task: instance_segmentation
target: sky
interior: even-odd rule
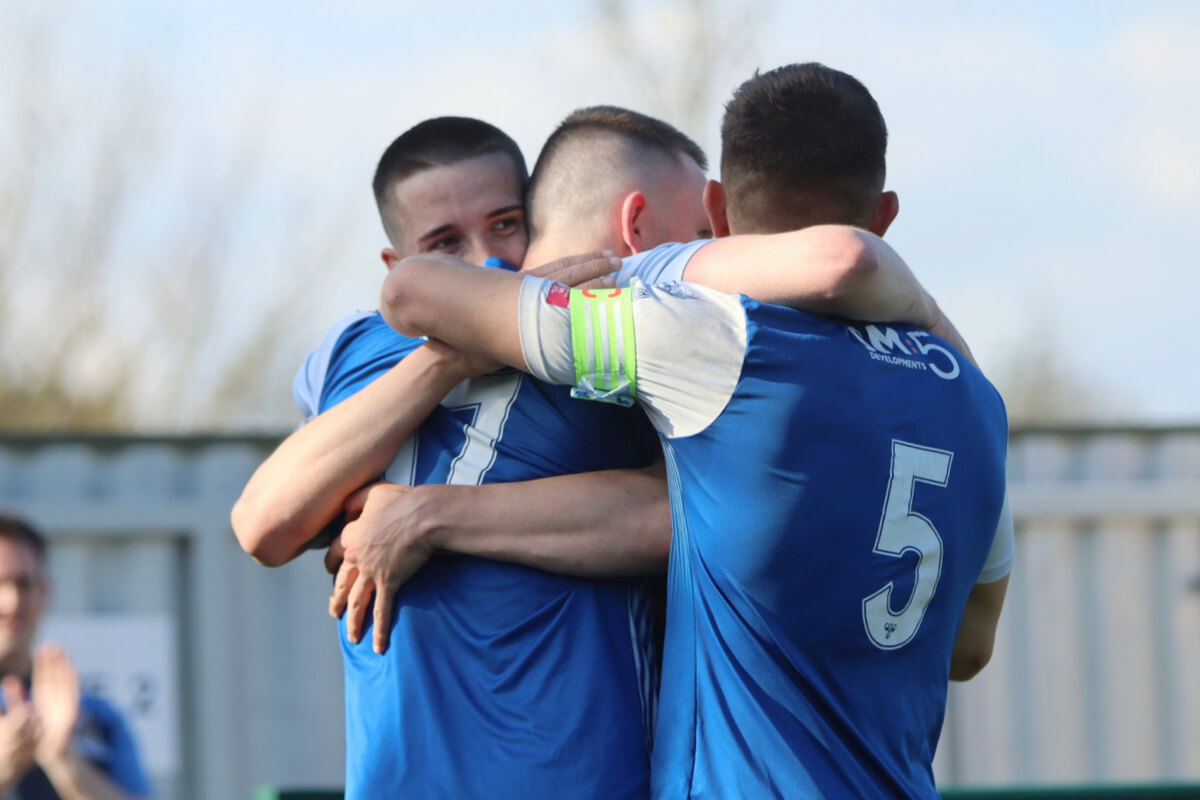
[[[374,305],[383,271],[377,252],[385,244],[368,187],[377,157],[396,135],[425,117],[454,114],[484,118],[513,134],[531,162],[552,126],[575,107],[607,102],[657,114],[686,128],[718,161],[720,104],[755,69],[814,59],[856,75],[874,93],[889,124],[889,187],[900,194],[901,213],[887,237],[958,325],[984,368],[1008,379],[1050,352],[1058,378],[1083,386],[1089,407],[1123,422],[1200,424],[1200,369],[1190,336],[1200,291],[1200,224],[1200,4],[1188,2],[928,3],[920,4],[708,1],[709,19],[689,17],[689,2],[630,2],[624,49],[607,36],[599,1],[558,3],[264,2],[112,0],[106,3],[20,0],[0,6],[0,70],[34,31],[58,100],[60,133],[85,143],[96,120],[109,119],[134,90],[151,99],[136,108],[157,115],[156,164],[141,207],[122,223],[120,246],[132,265],[143,251],[171,252],[163,236],[165,213],[240,169],[254,178],[238,202],[239,231],[224,247],[218,301],[201,310],[212,342],[201,358],[216,365],[256,330],[249,322],[294,275],[306,300],[279,341],[279,363],[295,364],[338,316]],[[688,34],[698,23],[714,31],[701,110],[687,119],[678,105],[656,103],[654,87],[671,86],[702,61]],[[289,273],[290,254],[323,224],[340,232],[322,270]],[[260,424],[286,424],[287,368],[280,371]],[[131,303],[128,320],[139,316],[117,270],[112,303]],[[10,80],[0,92],[1,105],[21,87]]]

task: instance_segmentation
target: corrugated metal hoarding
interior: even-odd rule
[[[123,707],[142,736],[145,754],[166,800],[249,797],[262,784],[334,786],[342,780],[342,677],[335,628],[325,611],[330,580],[312,554],[280,570],[262,569],[240,551],[229,527],[228,510],[247,478],[277,440],[269,437],[90,438],[0,437],[0,505],[30,517],[52,537],[50,566],[56,589],[48,629],[74,649],[85,680]],[[1017,523],[1017,559],[993,662],[979,678],[954,687],[936,767],[942,786],[1200,779],[1200,427],[1017,430],[1010,446],[1010,492]]]

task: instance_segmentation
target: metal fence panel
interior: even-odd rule
[[[935,771],[943,786],[975,786],[1200,780],[1200,450],[1200,428],[1017,430],[1010,443],[1010,492],[1017,523],[1017,559],[992,664],[976,680],[953,687]],[[29,516],[51,535],[50,565],[57,584],[53,611],[74,614],[162,614],[174,622],[178,671],[179,767],[157,778],[167,800],[250,797],[258,786],[340,786],[343,766],[342,672],[334,625],[324,611],[330,581],[313,555],[280,570],[263,569],[241,553],[229,527],[228,511],[248,476],[275,444],[275,437],[102,438],[0,437],[0,505]]]

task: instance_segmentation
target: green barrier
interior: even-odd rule
[[[1200,800],[1200,784],[1110,784],[1106,785],[1068,785],[1052,787],[962,788],[949,788],[940,791],[943,800],[1090,800],[1095,797],[1101,800]],[[253,800],[345,800],[342,789],[295,789],[264,787],[257,790]]]
[[[253,800],[344,800],[344,794],[342,789],[292,789],[272,787],[262,787],[255,792]]]
[[[1082,800],[1096,798],[1103,800],[1200,800],[1200,784],[1159,784],[1066,785],[1051,787],[1018,787],[996,788],[953,788],[940,791],[943,800]]]

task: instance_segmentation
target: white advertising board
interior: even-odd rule
[[[152,776],[165,777],[177,774],[179,767],[179,727],[175,624],[168,616],[159,614],[106,614],[100,615],[50,614],[42,622],[39,641],[61,644],[75,664],[85,692],[101,695],[123,713],[136,738],[145,768]]]

